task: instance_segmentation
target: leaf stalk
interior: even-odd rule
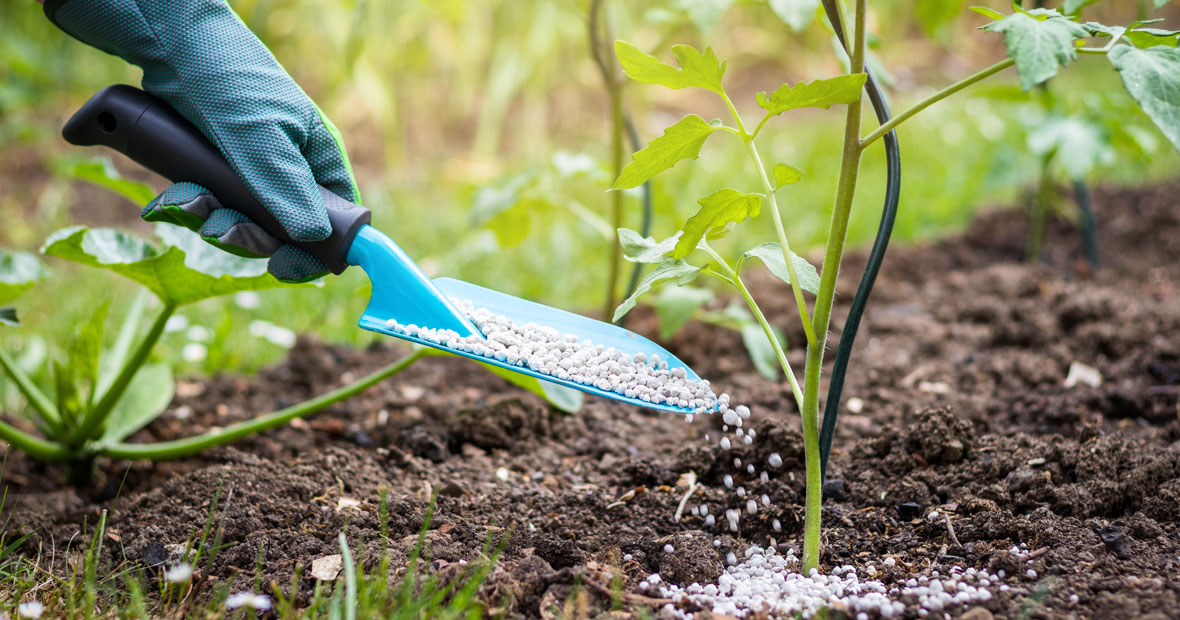
[[[157,460],[177,458],[193,454],[210,448],[227,444],[247,436],[271,429],[316,412],[353,396],[405,369],[421,358],[431,354],[431,350],[422,348],[380,369],[361,379],[299,404],[255,418],[228,426],[218,431],[210,431],[190,438],[145,444],[115,443],[98,451],[101,455],[113,458],[135,460]]]

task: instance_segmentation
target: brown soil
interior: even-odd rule
[[[886,584],[956,565],[1007,571],[1011,588],[983,606],[1003,618],[1180,617],[1180,261],[1180,213],[1174,185],[1147,191],[1096,191],[1105,268],[1093,275],[1084,266],[1077,232],[1060,222],[1051,228],[1043,265],[1021,264],[1024,224],[1013,211],[983,215],[964,236],[933,245],[892,250],[860,336],[845,395],[860,406],[842,417],[830,474],[841,482],[825,503],[825,565],[876,563]],[[337,533],[346,531],[352,547],[373,561],[388,547],[398,568],[419,530],[429,498],[437,491],[439,510],[428,537],[431,566],[440,571],[477,557],[487,538],[511,528],[511,539],[481,594],[496,612],[533,618],[564,602],[579,578],[590,610],[606,608],[604,566],[623,564],[630,606],[645,605],[635,581],[655,571],[675,583],[716,578],[722,558],[748,541],[796,546],[801,532],[802,452],[798,420],[786,389],[756,376],[735,333],[694,323],[669,342],[669,349],[754,411],[757,440],[726,455],[705,447],[700,437],[720,420],[684,420],[592,398],[572,417],[460,360],[428,359],[363,395],[311,418],[196,458],[157,464],[102,463],[97,492],[61,488],[62,470],[8,456],[9,532],[37,532],[24,550],[61,548],[103,509],[110,510],[114,560],[150,561],[203,527],[220,488],[226,544],[209,578],[251,584],[260,544],[264,577],[288,584],[294,566],[337,551]],[[301,340],[286,362],[251,379],[229,376],[180,386],[182,395],[139,439],[170,439],[256,415],[321,392],[406,353],[395,341],[361,352]],[[720,482],[728,472],[755,494],[769,494],[772,507],[745,521],[737,539],[691,515],[672,522],[690,470],[701,480],[692,502],[707,500],[717,514],[741,501]],[[768,314],[800,343],[790,298],[768,280],[755,283]],[[772,451],[782,454],[784,466],[765,484],[734,471],[731,457],[762,463]],[[1063,387],[1067,369],[1076,360],[1101,371],[1101,387]],[[381,539],[377,506],[381,488],[389,491],[389,542]],[[850,258],[842,298],[848,301],[861,267]],[[654,334],[654,317],[640,311],[631,327]],[[1034,559],[1026,564],[1007,550],[1023,542]],[[305,577],[303,595],[315,586]]]

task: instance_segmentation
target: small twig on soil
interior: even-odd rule
[[[1033,560],[1049,552],[1050,548],[1048,547],[1043,547],[1029,553],[1025,559],[1028,560]]]
[[[628,592],[619,592],[599,583],[583,574],[583,583],[590,586],[602,594],[611,597],[618,595],[628,602],[640,604],[654,608],[659,608],[665,605],[675,603],[674,599],[666,598],[654,598]]]
[[[952,523],[948,515],[944,514],[944,519],[950,539],[954,543],[956,547],[962,549],[964,548],[958,539],[954,531]]]
[[[684,509],[689,499],[696,489],[697,485],[697,478],[695,472],[690,472],[686,475],[689,481],[689,487],[687,491],[683,496],[680,501],[674,515],[673,521],[676,522],[680,521],[683,515]]]

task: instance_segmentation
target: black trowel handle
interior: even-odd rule
[[[322,260],[333,273],[340,274],[347,266],[346,257],[357,232],[372,219],[370,211],[320,187],[333,229],[330,237],[320,242],[294,242],[274,217],[270,214],[203,133],[161,99],[131,86],[114,85],[101,90],[87,101],[63,127],[62,135],[69,143],[80,146],[104,145],[119,151],[141,165],[174,182],[186,181],[198,184],[211,191],[222,204],[245,214],[270,234],[284,242],[304,249]]]

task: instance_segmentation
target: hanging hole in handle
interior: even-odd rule
[[[109,112],[101,112],[97,118],[97,122],[100,129],[105,133],[109,134],[114,132],[117,127],[117,122],[115,116]]]

